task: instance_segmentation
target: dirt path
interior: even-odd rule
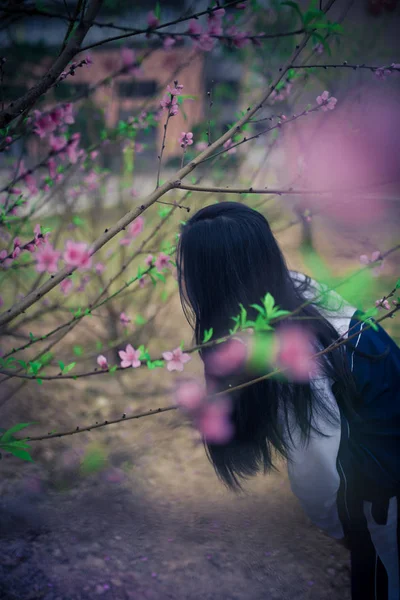
[[[201,446],[193,446],[193,433],[178,413],[172,412],[98,431],[91,439],[102,443],[109,454],[108,466],[100,472],[82,478],[78,470],[83,434],[34,447],[35,464],[22,463],[13,457],[0,461],[3,475],[0,520],[0,600],[88,600],[100,596],[114,600],[334,600],[349,600],[349,553],[321,534],[308,521],[291,493],[285,471],[251,481],[247,495],[237,496],[228,493],[218,482]],[[94,402],[86,399],[88,414],[93,414],[93,402],[103,406],[97,412],[105,415],[118,413],[117,400],[109,407],[106,386]],[[136,410],[144,408],[144,400],[139,407],[135,401]],[[150,406],[161,405],[155,399]]]

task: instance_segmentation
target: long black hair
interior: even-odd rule
[[[308,277],[299,285],[294,282],[281,251],[264,216],[259,212],[238,202],[221,202],[202,208],[182,227],[177,250],[177,272],[180,297],[185,316],[193,328],[196,343],[201,344],[206,330],[213,328],[213,340],[226,335],[235,326],[232,317],[240,313],[239,302],[246,308],[249,319],[255,319],[258,313],[249,305],[257,303],[269,292],[281,309],[292,311],[307,302],[305,294],[312,283]],[[312,429],[323,435],[312,424],[313,413],[324,413],[330,422],[336,419],[334,412],[313,390],[310,383],[297,383],[275,378],[269,378],[230,393],[233,406],[231,417],[235,432],[233,439],[227,444],[212,444],[203,439],[207,456],[221,481],[232,491],[242,490],[240,479],[245,479],[262,470],[276,469],[273,460],[273,452],[288,458],[288,439],[283,428],[279,411],[283,409],[289,438],[289,412],[300,429],[302,442],[308,441]],[[343,346],[324,355],[319,368],[334,382],[338,404],[348,413],[354,414],[357,393]],[[295,315],[304,319],[295,322],[307,328],[320,347],[326,348],[339,337],[338,332],[320,312],[315,304],[308,303]],[[207,371],[207,356],[211,349],[202,349],[200,355],[205,365],[205,377],[208,390],[221,391],[238,383],[239,379],[212,376]],[[284,319],[275,326],[284,324]]]

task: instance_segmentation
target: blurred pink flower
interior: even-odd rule
[[[71,279],[69,278],[65,278],[60,284],[60,288],[64,295],[65,293],[65,295],[69,294],[73,287],[73,283]]]
[[[179,371],[183,371],[184,366],[187,362],[191,360],[190,355],[182,351],[181,346],[172,351],[168,351],[163,353],[163,357],[167,362],[167,370],[170,371],[176,370]]]
[[[152,266],[152,265],[154,258],[152,254],[149,254],[146,258],[144,262],[148,267]]]
[[[194,423],[207,442],[218,444],[224,444],[230,441],[234,434],[234,430],[233,425],[230,421],[229,416],[232,410],[230,397],[220,397],[215,401],[204,406],[199,416],[195,419]]]
[[[131,322],[131,319],[123,312],[121,312],[120,317],[120,322],[123,324],[127,324]]]
[[[163,43],[163,48],[166,50],[168,50],[177,43],[174,37],[168,36],[166,38],[165,36]]]
[[[103,263],[99,262],[95,264],[95,270],[97,274],[101,274],[104,270],[105,269],[105,265]]]
[[[231,138],[224,143],[223,147],[227,150],[227,154],[232,154],[236,153],[236,147],[234,147],[232,148],[233,143]]]
[[[170,262],[170,257],[164,253],[161,252],[158,256],[155,262],[155,265],[158,271],[159,272],[160,272],[165,268],[167,268]]]
[[[185,411],[192,413],[199,410],[201,407],[206,395],[206,391],[200,383],[194,380],[178,382],[175,391],[175,396],[176,404]]]
[[[216,347],[218,348],[206,359],[207,369],[211,374],[223,376],[231,373],[241,368],[245,363],[247,355],[247,346],[243,341],[235,338],[232,338]]]
[[[46,272],[53,273],[57,272],[58,268],[58,261],[61,255],[61,252],[55,250],[50,243],[46,243],[37,248],[35,255],[36,265],[36,270],[39,272]]]
[[[194,35],[198,35],[202,34],[203,30],[201,25],[197,19],[191,19],[189,22],[189,26],[187,32],[188,33]]]
[[[140,350],[135,350],[130,343],[126,347],[125,351],[119,351],[118,353],[121,359],[121,367],[126,368],[131,366],[134,368],[140,367],[141,363],[139,359],[141,352]]]
[[[298,326],[287,326],[280,329],[276,332],[277,340],[277,366],[282,368],[287,369],[284,374],[295,381],[302,382],[308,381],[310,377],[316,370],[316,364],[313,355],[313,347],[310,335]]]
[[[89,250],[88,244],[84,242],[75,242],[71,240],[68,240],[65,245],[65,249],[64,251],[63,258],[65,262],[68,266],[75,266],[81,269],[87,269],[91,267],[92,259]]]
[[[97,358],[97,363],[103,370],[108,369],[108,363],[107,358],[103,355],[99,355]]]
[[[158,27],[160,23],[158,18],[155,15],[154,11],[150,11],[147,16],[147,20],[148,26],[152,29]]]
[[[201,141],[195,144],[195,149],[200,152],[201,152],[207,148],[208,147],[208,143],[205,141]]]

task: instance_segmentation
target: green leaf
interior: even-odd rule
[[[291,1],[287,0],[287,1],[281,3],[281,6],[288,6],[294,9],[298,15],[302,23],[303,23],[303,15],[299,6],[298,3]]]
[[[135,318],[135,324],[139,325],[143,325],[147,322],[145,318],[142,316],[138,314]]]
[[[204,335],[203,342],[201,343],[206,343],[212,338],[213,332],[213,328],[208,329],[210,330],[205,330]]]
[[[30,339],[32,342],[35,341],[36,338],[35,337],[32,332],[29,332],[29,335]]]
[[[41,378],[36,378],[37,383],[40,385],[42,385],[43,381]]]
[[[79,309],[74,313],[74,317],[77,318],[81,316],[82,310],[80,306]]]
[[[154,276],[158,279],[164,282],[165,284],[166,280],[165,276],[158,272],[154,272]]]
[[[96,350],[102,350],[103,346],[102,342],[98,340],[97,342],[96,340]]]
[[[75,367],[76,363],[77,362],[73,362],[71,363],[65,367],[64,372],[67,373],[69,372]]]
[[[27,369],[27,363],[25,361],[21,360],[17,360],[16,362],[20,364],[23,368]]]
[[[81,356],[83,353],[83,348],[80,346],[74,346],[73,349],[74,354],[78,356]]]
[[[78,215],[74,215],[72,219],[73,224],[77,226],[83,226],[86,224],[84,220],[80,217]]]
[[[39,422],[31,422],[29,423],[20,423],[12,427],[5,432],[0,439],[0,442],[4,443],[9,441],[13,435],[15,433],[33,424],[37,424]]]
[[[42,366],[42,363],[39,361],[31,361],[28,363],[29,365],[28,373],[32,373],[35,375],[37,374]]]
[[[15,456],[21,459],[26,461],[33,462],[32,458],[27,451],[22,449],[23,448],[11,448],[7,451],[9,452]]]
[[[158,1],[154,10],[154,14],[157,19],[160,20],[161,18],[161,9],[160,4]]]
[[[112,366],[110,369],[109,367],[109,372],[112,373],[113,373],[118,369],[118,365],[116,365]]]
[[[400,279],[398,279],[395,285],[395,289],[399,289],[400,287]]]
[[[249,305],[254,308],[263,316],[265,316],[265,309],[259,305],[255,304]]]
[[[63,371],[65,367],[65,365],[62,361],[58,361],[59,367],[60,365],[60,370]]]

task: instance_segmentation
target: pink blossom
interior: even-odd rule
[[[41,228],[40,224],[36,224],[34,228],[35,244],[36,246],[40,246],[46,243],[47,243],[48,239],[50,235],[50,232],[48,232],[43,235],[41,232]]]
[[[298,326],[291,326],[289,327],[282,327],[277,333],[277,342],[278,346],[277,359],[277,366],[287,369],[284,373],[297,382],[304,382],[308,381],[312,372],[315,372],[316,368],[315,362],[313,358],[313,348],[309,334]]]
[[[196,142],[195,149],[200,152],[201,152],[205,150],[208,146],[208,143],[204,141],[202,141],[197,143]]]
[[[318,43],[313,47],[313,51],[319,55],[323,53],[324,49],[323,44],[319,43]]]
[[[94,151],[90,152],[90,157],[93,161],[98,155],[98,151]]]
[[[41,139],[45,137],[48,134],[52,132],[56,129],[56,124],[52,119],[50,114],[44,114],[37,110],[34,111],[35,117],[35,122],[33,130]]]
[[[169,85],[167,85],[167,92],[173,96],[177,96],[181,94],[182,93],[183,85],[176,82],[174,87],[172,87]]]
[[[207,33],[204,33],[200,35],[198,39],[194,39],[193,42],[193,46],[198,49],[207,52],[211,51],[214,47],[216,42],[217,41],[213,38]]]
[[[95,268],[95,270],[97,274],[101,274],[104,270],[105,269],[105,265],[103,263],[99,262],[100,263],[96,263]]]
[[[202,34],[203,30],[201,25],[197,19],[191,19],[189,22],[189,26],[187,32],[188,33],[192,35],[198,35]]]
[[[368,265],[374,263],[375,263],[381,260],[381,264],[372,269],[372,274],[375,276],[379,275],[384,268],[384,260],[382,259],[380,251],[375,251],[371,254],[371,258],[370,258],[366,255],[361,255],[359,258],[361,264]]]
[[[23,176],[23,180],[29,191],[32,195],[36,195],[38,192],[38,190],[35,179],[32,174],[28,173],[27,173]]]
[[[62,292],[65,295],[67,295],[71,292],[73,287],[73,283],[71,279],[69,278],[65,278],[60,284],[60,288]]]
[[[66,146],[67,142],[65,137],[51,135],[49,139],[50,147],[53,151],[58,152]]]
[[[14,259],[18,258],[21,253],[21,243],[19,238],[17,236],[14,240],[13,246],[12,257]]]
[[[35,255],[36,263],[36,270],[39,272],[46,272],[53,273],[57,272],[58,268],[58,261],[60,257],[61,252],[55,250],[51,244],[47,242],[37,248]]]
[[[136,74],[140,69],[138,65],[135,61],[135,53],[133,49],[125,47],[121,49],[121,53],[122,63],[124,71],[128,74]]]
[[[181,347],[179,347],[171,351],[164,352],[162,355],[167,362],[167,370],[170,371],[176,370],[179,371],[183,371],[184,364],[191,360],[190,355],[182,351]]]
[[[65,262],[68,266],[75,266],[79,268],[84,269],[90,268],[92,260],[87,243],[81,242],[75,242],[69,239],[66,243],[63,258]]]
[[[232,154],[236,153],[236,147],[231,148],[233,144],[232,139],[230,139],[226,141],[223,146],[226,150],[228,150],[227,154]]]
[[[230,37],[231,37],[233,45],[237,48],[240,49],[247,45],[250,42],[249,35],[244,32],[239,31],[237,27],[235,26],[231,26],[226,32],[226,34]]]
[[[241,368],[245,363],[247,355],[247,348],[244,342],[237,338],[231,338],[228,341],[218,345],[216,350],[208,357],[206,362],[208,371],[212,374],[222,376],[227,375]]]
[[[54,124],[55,128],[63,124],[64,112],[65,112],[63,108],[61,107],[57,107],[50,112],[50,117],[52,120]]]
[[[65,123],[69,124],[67,125],[72,125],[72,123],[75,123],[74,114],[73,116],[72,112],[74,108],[72,102],[66,102],[68,103],[64,105],[64,114],[63,118]]]
[[[316,100],[318,105],[320,105],[323,111],[332,110],[336,107],[337,99],[333,97],[329,97],[329,92],[325,90],[320,96],[318,96]]]
[[[85,178],[84,180],[86,185],[87,185],[88,190],[93,191],[99,188],[100,183],[99,182],[99,174],[92,170]]]
[[[107,358],[103,355],[99,355],[97,358],[97,364],[104,370],[108,369],[108,363]]]
[[[193,413],[201,408],[206,396],[206,391],[200,383],[194,380],[183,381],[178,383],[175,390],[175,396],[176,404],[184,410],[190,413]]]
[[[191,132],[186,133],[182,131],[178,139],[179,144],[182,148],[186,148],[188,145],[192,145],[193,143],[193,133]]]
[[[166,93],[160,103],[161,107],[169,111],[169,115],[172,116],[176,115],[178,112],[178,105],[176,96],[171,96],[167,94]]]
[[[149,28],[153,29],[159,26],[160,23],[158,18],[155,15],[154,11],[150,11],[147,16],[147,21]]]
[[[158,256],[155,262],[155,266],[156,266],[158,272],[160,272],[165,268],[167,268],[170,262],[170,257],[164,253],[161,252]]]
[[[135,350],[130,343],[128,344],[125,351],[119,351],[119,355],[121,359],[121,367],[126,368],[132,366],[133,368],[137,368],[141,365],[141,361],[139,359],[141,352],[140,350]]]
[[[8,257],[8,253],[7,250],[4,250],[0,251],[0,262],[3,268],[8,268],[12,263],[13,262],[11,258],[6,258]]]
[[[233,424],[229,421],[229,415],[232,409],[230,398],[226,397],[222,397],[212,403],[206,405],[202,410],[200,415],[195,420],[195,425],[208,443],[224,444],[231,440],[234,434]]]
[[[131,322],[131,319],[123,312],[121,312],[120,317],[120,322],[123,324],[127,324]]]
[[[71,136],[71,140],[67,147],[66,146],[66,151],[68,158],[72,164],[76,164],[78,159],[82,154],[82,150],[78,151],[78,147],[80,140],[80,133],[75,133]]]
[[[134,238],[138,236],[142,231],[143,233],[144,225],[144,219],[142,216],[138,216],[128,227],[128,233],[130,237]]]
[[[146,285],[146,281],[144,277],[140,277],[142,278],[139,278],[139,287],[142,288]]]
[[[225,14],[225,9],[221,8],[223,9],[218,9],[214,11],[208,15],[208,33],[211,35],[218,35],[216,36],[222,35],[223,31],[222,30],[222,19]]]
[[[164,38],[163,44],[163,48],[166,50],[168,50],[177,43],[174,37],[168,36]]]
[[[152,266],[153,260],[154,258],[152,254],[149,254],[146,258],[144,262],[148,267]]]
[[[383,300],[383,297],[375,302],[375,306],[379,308],[380,309],[385,308],[386,310],[390,310],[391,307],[389,302],[387,299]]]

